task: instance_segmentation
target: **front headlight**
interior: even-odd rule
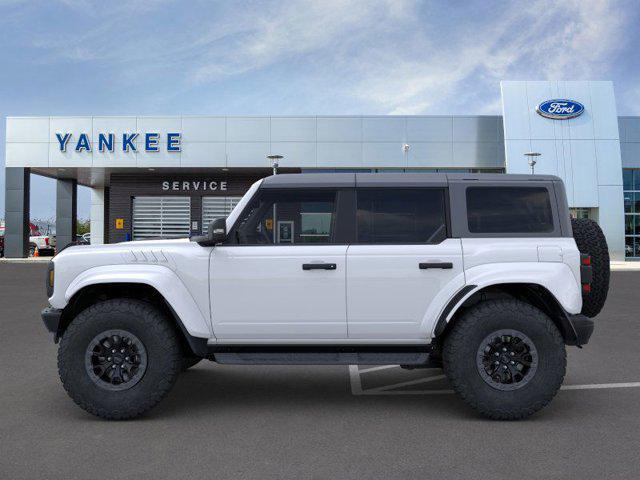
[[[50,261],[48,265],[47,273],[46,284],[47,297],[49,298],[53,296],[54,288],[54,282],[55,278],[54,269],[54,262]]]

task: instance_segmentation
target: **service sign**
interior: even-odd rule
[[[548,100],[541,103],[537,106],[536,110],[538,114],[546,118],[561,120],[574,118],[580,116],[584,111],[584,106],[580,103],[572,100],[564,99],[554,99],[552,100]]]
[[[93,145],[90,138],[90,134],[84,133],[77,135],[66,132],[64,133],[55,133],[60,151],[66,152],[68,148],[72,148],[77,152],[90,152],[94,151],[103,152],[114,152],[116,146],[116,135],[113,133],[98,133],[97,145]],[[156,152],[160,151],[160,145],[161,135],[155,132],[137,133],[134,132],[130,133],[123,133],[117,140],[120,144],[118,148],[125,152],[135,152],[139,150],[143,150],[147,152]],[[165,147],[167,152],[181,152],[181,133],[167,133],[163,137]],[[135,142],[140,138],[138,145]]]

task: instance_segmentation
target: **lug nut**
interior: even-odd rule
[[[513,365],[516,363],[513,361],[509,362]]]
[[[112,359],[112,357],[107,357],[107,361],[111,361]]]

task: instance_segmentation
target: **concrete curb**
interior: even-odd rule
[[[611,264],[611,271],[640,271],[640,261],[612,261]]]
[[[23,264],[29,264],[46,263],[52,259],[53,257],[21,258],[8,258],[2,257],[4,258],[0,258],[0,263]]]

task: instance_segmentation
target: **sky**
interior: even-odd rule
[[[80,0],[0,0],[0,199],[0,218],[4,216],[4,147],[6,115],[151,115],[210,114],[219,115],[264,114],[500,114],[500,80],[613,80],[619,115],[640,115],[640,2],[633,0],[421,1],[403,0],[181,1],[157,0],[100,1]],[[31,218],[52,218],[55,214],[55,181],[32,175]],[[78,208],[81,219],[89,216],[89,190],[80,187]]]

